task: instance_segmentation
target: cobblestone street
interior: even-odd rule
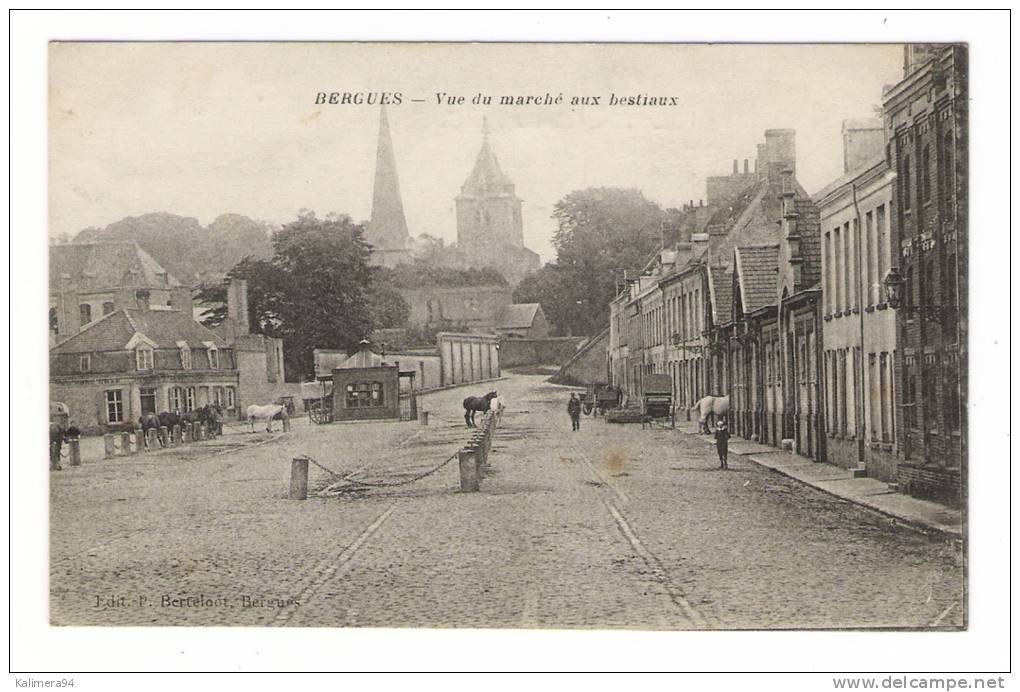
[[[316,425],[297,419],[290,434],[230,430],[223,438],[147,455],[96,461],[51,475],[51,622],[58,625],[225,625],[606,628],[675,629],[702,628],[960,627],[964,618],[963,559],[960,544],[929,539],[876,514],[731,455],[730,471],[720,471],[711,446],[679,430],[610,424],[586,416],[575,434],[564,409],[569,389],[548,384],[540,376],[512,376],[500,382],[434,393],[422,399],[432,423],[377,423]],[[509,406],[496,435],[489,474],[478,493],[460,493],[456,461],[420,481],[402,486],[338,493],[329,488],[337,479],[313,465],[309,481],[315,492],[304,502],[286,499],[292,457],[305,453],[329,468],[370,481],[395,482],[428,470],[451,456],[467,438],[459,401],[495,387]]]

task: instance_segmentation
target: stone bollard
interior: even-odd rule
[[[292,463],[289,496],[291,500],[305,500],[307,497],[308,475],[308,470],[309,462],[307,458],[293,458]]]
[[[141,430],[137,430],[135,433],[135,453],[141,453],[146,451],[145,442],[145,432]]]
[[[146,432],[146,442],[148,450],[152,451],[158,448],[158,430],[155,428],[149,428]]]
[[[178,445],[182,444],[181,433],[182,435],[182,427],[178,424],[174,424],[172,431],[172,439],[174,445]]]
[[[477,492],[479,489],[479,479],[475,452],[468,448],[465,448],[458,452],[458,457],[460,472],[460,484],[462,492]]]
[[[189,424],[189,435],[192,442],[198,441],[199,438],[198,435],[199,422],[196,421]]]
[[[429,426],[428,418],[429,420],[429,412],[422,410],[420,417],[420,422],[422,426]]]
[[[130,455],[134,453],[132,449],[132,434],[127,431],[121,432],[121,453],[124,455]]]
[[[113,458],[115,455],[115,439],[113,434],[109,433],[104,434],[104,458]]]
[[[159,431],[159,438],[160,442],[163,447],[168,447],[170,443],[169,435],[169,431],[167,426],[160,426]]]
[[[189,423],[183,423],[181,430],[181,439],[182,443],[186,444],[190,442],[194,441],[193,430],[193,424]]]
[[[70,466],[81,466],[81,461],[80,442],[78,438],[74,438],[68,441],[68,453]]]
[[[289,432],[291,429],[291,425],[289,416],[284,416],[282,419],[283,428],[283,432]]]
[[[197,440],[204,440],[207,438],[206,431],[206,427],[205,423],[199,422],[198,427],[198,433]]]

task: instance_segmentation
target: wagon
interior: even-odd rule
[[[650,422],[657,420],[668,423],[675,427],[675,418],[672,397],[672,383],[668,374],[649,374],[644,377],[642,403],[642,413],[645,419]]]
[[[587,415],[605,415],[607,410],[615,408],[619,405],[619,395],[617,389],[605,383],[596,383],[588,385],[587,391],[582,400],[582,406],[583,412]]]

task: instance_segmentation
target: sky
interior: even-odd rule
[[[387,108],[409,231],[456,241],[455,198],[470,172],[481,142],[483,116],[488,118],[491,145],[522,200],[525,243],[548,261],[554,259],[552,208],[570,191],[592,186],[634,187],[666,208],[705,198],[704,178],[731,172],[733,159],[753,159],[766,128],[796,129],[797,179],[813,194],[842,174],[841,120],[874,116],[884,87],[902,76],[902,48],[898,45],[717,45],[214,43],[53,43],[50,48],[49,130],[50,234],[56,236],[158,210],[194,217],[205,225],[223,213],[237,213],[279,225],[293,219],[301,209],[345,213],[361,222],[370,216],[380,106],[315,104],[318,92],[401,93],[401,102]],[[675,97],[676,106],[608,105],[611,95]],[[561,105],[499,105],[500,96],[537,96],[564,97]],[[437,93],[465,97],[462,104],[437,103]],[[600,96],[600,104],[570,105],[573,97]],[[478,93],[494,97],[492,105],[470,103]]]

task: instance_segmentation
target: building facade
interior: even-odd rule
[[[844,122],[844,175],[815,195],[821,218],[824,393],[826,416],[827,460],[842,467],[866,470],[868,476],[893,483],[897,478],[896,412],[894,373],[897,354],[895,309],[890,308],[884,281],[892,263],[891,222],[894,215],[892,193],[895,178],[885,159],[883,122],[877,121],[851,121],[853,130]]]
[[[968,293],[967,48],[963,45],[914,45],[905,47],[904,79],[883,94],[888,166],[894,172],[892,242],[895,263],[887,281],[890,303],[899,305],[896,316],[897,347],[894,388],[901,413],[896,431],[899,455],[898,482],[902,490],[921,497],[930,497],[955,505],[961,503],[966,483]]]
[[[193,320],[189,311],[122,309],[95,320],[77,334],[63,341],[50,351],[50,399],[68,404],[71,417],[86,434],[131,428],[142,415],[167,411],[185,412],[210,404],[218,404],[230,413],[238,410],[238,370],[233,349],[215,333]]]

